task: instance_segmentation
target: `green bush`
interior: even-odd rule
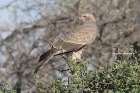
[[[132,62],[128,62],[124,61],[122,62],[118,62],[118,63],[103,70],[99,71],[88,71],[86,66],[84,62],[78,63],[80,64],[75,64],[74,61],[71,65],[71,69],[70,67],[69,71],[72,75],[70,78],[69,76],[67,80],[63,80],[63,78],[59,78],[48,87],[49,90],[47,90],[47,86],[46,84],[45,86],[43,82],[41,85],[38,84],[40,90],[46,89],[45,91],[40,91],[41,93],[45,92],[56,93],[91,93],[95,92],[104,93],[108,92],[109,93],[115,93],[113,92],[120,93],[129,93],[127,92],[136,93],[140,93],[140,65],[134,65],[134,63]],[[38,81],[41,82],[43,81]]]
[[[0,93],[16,93],[16,90],[12,89],[11,85],[7,82],[4,82],[6,83],[0,84]]]
[[[40,93],[140,93],[140,54],[137,53],[137,54],[132,55],[129,60],[129,61],[126,62],[125,60],[116,60],[116,62],[114,65],[106,67],[105,69],[98,71],[88,70],[86,64],[87,66],[87,62],[83,60],[80,60],[82,61],[78,63],[76,62],[66,62],[66,66],[67,64],[69,67],[68,72],[72,74],[71,75],[67,80],[63,80],[63,77],[56,80],[51,83],[53,84],[48,85],[44,83],[43,82],[38,76],[35,77],[36,81],[37,87]],[[60,73],[63,73],[63,70],[61,70]]]

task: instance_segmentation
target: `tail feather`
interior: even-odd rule
[[[46,62],[47,63],[59,50],[55,48],[53,48],[44,53],[40,56],[39,62],[35,69],[34,74],[36,74],[41,66]]]
[[[51,48],[51,49],[44,53],[40,56],[39,62],[43,62],[42,61],[47,59],[47,57],[50,57],[48,56],[53,55],[59,51],[59,50],[55,48]]]
[[[38,64],[35,69],[34,74],[36,74],[41,66],[46,62],[48,62],[53,56],[54,55],[49,55],[51,56],[47,57],[47,59],[42,61],[43,62],[38,63]]]

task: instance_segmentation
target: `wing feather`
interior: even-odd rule
[[[68,51],[76,50],[83,47],[84,46],[90,43],[95,39],[97,32],[97,27],[95,23],[84,23],[83,25],[76,27],[78,28],[73,29],[69,32],[64,35],[58,40],[53,44],[54,49],[55,48],[59,48],[63,50]]]

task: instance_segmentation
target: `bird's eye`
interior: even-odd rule
[[[86,16],[82,16],[85,18],[86,18]]]

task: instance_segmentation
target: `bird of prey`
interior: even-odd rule
[[[96,38],[97,34],[97,28],[96,21],[93,15],[88,13],[86,13],[81,15],[80,14],[79,20],[82,21],[82,25],[77,26],[75,29],[72,29],[61,37],[55,42],[53,44],[51,49],[44,53],[40,56],[39,62],[35,69],[34,73],[37,73],[39,69],[43,64],[47,62],[52,58],[57,55],[58,55],[69,52],[70,53],[74,54],[73,55],[72,57],[76,56],[74,57],[78,59],[82,58],[81,57],[80,55],[82,54],[82,48],[87,45],[89,44]]]

